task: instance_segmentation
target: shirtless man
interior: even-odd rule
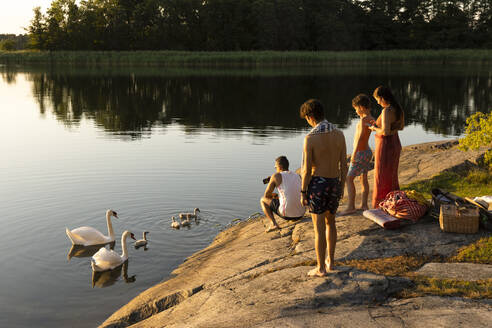
[[[334,257],[337,235],[335,223],[335,216],[341,197],[342,199],[347,171],[345,138],[342,132],[324,118],[324,112],[322,104],[317,99],[309,99],[300,108],[300,115],[313,128],[306,136],[304,140],[303,153],[302,176],[301,203],[309,208],[312,218],[315,235],[315,248],[317,260],[317,267],[309,272],[308,276],[324,276],[330,271],[334,269]],[[328,257],[325,256],[328,251]]]
[[[372,152],[368,144],[368,142],[371,132],[369,128],[374,120],[370,113],[371,100],[366,94],[358,94],[352,101],[352,105],[360,119],[357,125],[356,132],[354,138],[353,149],[349,168],[346,181],[348,194],[348,205],[344,212],[339,213],[339,216],[348,215],[356,212],[355,201],[356,192],[354,180],[359,175],[362,186],[361,210],[368,210],[368,196],[369,192],[368,173],[371,167]]]

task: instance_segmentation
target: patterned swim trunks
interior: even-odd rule
[[[338,207],[342,192],[342,187],[338,178],[328,178],[313,176],[308,187],[307,194],[309,205],[308,205],[310,213],[321,214],[329,210],[331,214],[335,214]]]
[[[362,174],[366,173],[371,169],[371,165],[372,153],[371,149],[367,149],[367,150],[357,152],[355,155],[354,159],[355,163],[351,161],[347,175],[349,176],[356,177]]]

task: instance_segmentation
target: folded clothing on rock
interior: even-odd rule
[[[365,210],[363,213],[363,216],[371,220],[382,227],[389,230],[394,229],[396,229],[400,227],[401,221],[397,218],[394,217],[380,209],[373,209],[369,210]]]

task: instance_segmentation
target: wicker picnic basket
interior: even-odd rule
[[[446,232],[465,233],[474,233],[478,232],[479,224],[479,210],[475,207],[473,208],[461,206],[457,206],[454,204],[443,204],[440,208],[439,222],[441,230]]]

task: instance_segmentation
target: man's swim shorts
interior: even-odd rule
[[[328,178],[313,176],[308,187],[307,194],[309,205],[308,205],[310,213],[321,214],[326,211],[330,211],[330,213],[335,214],[338,207],[342,192],[342,187],[338,178]]]
[[[371,149],[367,149],[367,150],[357,152],[354,157],[354,162],[351,161],[347,176],[351,176],[356,177],[364,173],[366,173],[370,170],[371,166],[372,153]]]

